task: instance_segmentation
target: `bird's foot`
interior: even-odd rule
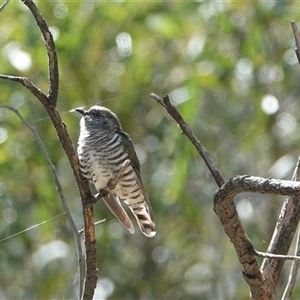
[[[103,188],[105,189],[100,189],[99,191],[99,195],[101,198],[106,197],[107,197],[107,196],[109,192],[107,189],[108,188]]]

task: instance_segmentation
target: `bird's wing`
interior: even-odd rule
[[[123,131],[116,131],[117,135],[118,133],[121,138],[124,146],[124,151],[129,155],[131,162],[131,164],[134,170],[135,171],[139,173],[140,173],[140,164],[134,148],[133,143],[129,135]]]
[[[132,166],[137,176],[138,183],[142,191],[144,198],[149,210],[149,214],[154,225],[155,225],[155,222],[154,215],[150,201],[148,196],[143,185],[140,174],[140,164],[134,148],[133,143],[129,135],[126,133],[122,131],[117,131],[117,132],[120,136],[124,145],[124,150],[129,156],[131,163]]]
[[[145,201],[147,205],[149,212],[150,217],[154,225],[155,225],[155,221],[154,214],[152,208],[147,192],[145,190],[141,180],[140,174],[137,172],[136,171],[139,186],[142,191],[144,198]]]
[[[124,226],[132,235],[135,232],[134,227],[131,221],[126,212],[122,206],[117,196],[116,197],[113,193],[109,192],[107,196],[102,197],[103,200],[106,205],[114,215]]]

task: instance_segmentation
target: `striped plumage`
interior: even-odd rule
[[[120,203],[119,199],[125,202],[133,213],[136,219],[140,229],[145,236],[152,237],[156,234],[155,229],[155,223],[150,201],[141,181],[140,170],[140,165],[132,142],[128,134],[122,131],[121,125],[115,114],[108,109],[100,106],[93,106],[87,111],[77,109],[83,116],[80,123],[80,134],[78,144],[78,155],[82,174],[94,184],[98,192],[102,194],[104,190],[109,191],[109,193],[102,197],[107,206],[125,227],[132,233],[134,233],[134,228],[130,219]],[[111,181],[118,177],[121,174],[115,186],[111,187],[109,185]],[[128,164],[124,166],[125,161]]]

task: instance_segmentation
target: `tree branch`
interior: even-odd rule
[[[46,22],[42,16],[34,2],[31,0],[21,0],[30,10],[35,19],[40,30],[42,34],[46,48],[48,59],[49,83],[48,100],[52,105],[56,105],[57,101],[58,92],[59,84],[59,79],[58,64],[55,45],[53,37]]]
[[[189,126],[184,120],[179,112],[175,106],[171,104],[168,94],[162,98],[155,94],[151,92],[150,96],[163,106],[170,115],[177,123],[181,127],[182,133],[186,135],[195,147],[200,155],[203,159],[210,171],[218,186],[220,187],[224,184],[224,180],[221,174],[217,168],[209,154],[201,143],[195,135]]]
[[[247,236],[239,220],[237,212],[233,202],[228,211],[223,213],[228,213],[236,222],[230,222],[232,228],[228,225],[225,231],[230,238],[230,230],[234,235],[239,231],[235,228],[238,226],[240,233],[240,240],[243,251],[240,253],[245,253],[246,257],[239,256],[239,259],[243,266],[245,275],[245,279],[249,285],[253,299],[274,299],[274,293],[283,264],[287,258],[283,259],[275,255],[282,254],[286,255],[292,242],[293,237],[300,218],[299,194],[294,191],[290,194],[288,190],[293,186],[293,181],[289,181],[285,191],[281,194],[276,188],[274,193],[273,190],[265,190],[269,185],[262,188],[259,184],[255,189],[251,184],[245,191],[252,187],[254,192],[277,194],[290,195],[285,202],[270,244],[268,250],[271,254],[267,253],[262,257],[265,257],[260,271],[254,255],[261,256],[263,254],[255,251],[251,242]],[[165,108],[181,128],[183,133],[187,136],[194,145],[210,170],[219,187],[225,182],[205,149],[185,122],[175,106],[170,103],[168,96],[162,98],[153,93],[149,95]],[[294,173],[293,180],[300,180],[300,168],[299,159]],[[215,206],[215,211],[221,220],[222,215],[222,208],[217,209]],[[297,30],[297,34],[298,45],[300,45],[300,36]],[[238,242],[235,246],[237,252],[239,251]],[[298,265],[298,260],[293,263]],[[274,179],[268,182],[274,183]],[[222,221],[224,228],[225,230],[225,225]],[[257,190],[260,186],[261,190]]]
[[[294,237],[299,222],[300,216],[300,207],[299,202],[300,200],[299,195],[291,195],[286,198],[283,205],[271,240],[267,251],[271,253],[284,255],[287,254]],[[267,258],[262,262],[261,270],[267,282],[269,287],[273,287],[277,285],[279,278],[284,262],[285,261],[275,260]],[[300,157],[299,157],[292,179],[295,181],[299,181],[300,177]]]
[[[299,267],[299,261],[294,261],[291,268],[287,285],[283,295],[282,300],[286,300],[290,299],[293,289],[295,285]],[[295,48],[296,55],[298,59],[299,65],[300,63],[300,36],[296,23],[292,20],[291,24],[296,44],[296,50]],[[295,255],[300,255],[300,230],[298,229],[297,241],[296,244],[295,251]],[[300,156],[298,160],[298,165],[296,166],[295,175],[295,180],[299,181],[299,166]]]
[[[84,264],[82,260],[82,252],[81,239],[80,234],[72,217],[62,189],[58,175],[45,146],[37,132],[35,128],[27,122],[24,118],[19,112],[19,111],[10,106],[4,105],[0,105],[0,108],[4,108],[9,110],[15,113],[20,119],[27,128],[31,131],[35,138],[46,160],[51,172],[54,179],[54,182],[56,186],[56,189],[60,198],[62,206],[74,236],[77,251],[78,261],[79,284],[81,293],[82,293],[84,277]]]
[[[42,92],[38,87],[34,85],[30,79],[26,77],[12,76],[1,74],[0,75],[0,79],[2,79],[16,82],[20,83],[30,91],[35,97],[39,99],[44,106],[47,105],[48,105],[48,100],[47,95]]]
[[[254,248],[250,240],[244,230],[238,216],[233,200],[236,195],[243,192],[257,192],[263,194],[284,195],[288,195],[296,197],[300,196],[300,182],[290,181],[284,181],[273,179],[268,179],[246,175],[244,176],[238,176],[231,179],[227,182],[215,193],[214,202],[214,209],[219,218],[220,219],[225,231],[235,248],[239,260],[243,268],[244,277],[250,288],[251,294],[253,299],[275,299],[275,294],[274,293],[276,285],[269,287],[269,283],[265,279],[259,268],[256,258],[257,253]],[[276,261],[284,261],[282,260],[278,260],[278,256]]]
[[[97,253],[94,227],[93,202],[93,196],[91,193],[87,180],[84,179],[80,171],[77,154],[69,134],[64,123],[61,118],[56,106],[58,93],[58,86],[59,78],[56,51],[54,41],[51,33],[46,22],[43,18],[38,9],[32,0],[21,0],[30,10],[35,19],[44,39],[46,49],[48,58],[49,84],[49,88],[48,95],[46,95],[39,89],[26,77],[19,77],[4,75],[0,75],[0,78],[21,83],[25,87],[42,103],[50,118],[55,128],[61,144],[69,160],[82,200],[84,225],[86,256],[86,271],[83,291],[81,297],[83,300],[89,300],[93,298],[94,292],[97,282]],[[79,257],[79,261],[83,258]]]
[[[300,207],[299,203],[300,199],[298,196],[290,196],[286,198],[286,199],[281,210],[270,244],[268,248],[268,252],[284,254],[287,254],[295,234],[300,218]],[[262,264],[261,269],[267,282],[269,287],[277,285],[284,261],[273,260],[268,258],[264,260]],[[292,20],[291,25],[293,32],[296,45],[295,53],[298,59],[300,65],[300,35],[296,23]],[[297,164],[295,168],[292,180],[296,181],[300,181],[300,158],[299,156]],[[296,265],[298,265],[298,261],[294,261],[291,272],[295,272]],[[293,283],[289,281],[287,289],[292,289],[291,284]],[[286,291],[283,297],[285,297],[287,291]],[[296,249],[297,254],[299,250]],[[291,279],[291,273],[290,276]]]
[[[295,207],[299,193],[299,184],[292,181],[283,182],[278,180],[244,176],[238,176],[226,183],[216,192],[215,199],[215,211],[220,219],[226,232],[234,246],[238,255],[238,258],[243,268],[244,277],[250,288],[253,299],[274,299],[274,292],[277,281],[267,281],[273,277],[273,272],[279,275],[284,262],[288,257],[279,256],[272,253],[277,253],[286,254],[288,250],[298,222],[297,220],[291,220],[291,218],[299,218],[300,210],[298,214]],[[284,214],[289,216],[283,228],[281,223],[275,231],[277,236],[273,243],[270,245],[272,254],[267,253],[263,255],[262,253],[255,250],[250,240],[246,234],[239,219],[233,200],[238,193],[246,191],[273,194],[291,195],[290,198],[295,200],[286,203],[290,205],[282,210]],[[152,93],[150,96],[163,106],[180,127],[182,131],[192,142],[210,170],[215,180],[219,186],[224,183],[222,176],[212,161],[208,153],[183,119],[175,106],[170,103],[168,96],[162,98]],[[260,256],[265,257],[264,262],[272,261],[272,266],[277,266],[271,270],[262,272],[260,269],[256,260],[256,256]],[[297,178],[299,167],[297,167],[293,179]],[[283,236],[289,235],[288,241]],[[288,259],[293,259],[290,255]],[[279,247],[280,251],[276,251]],[[266,282],[265,277],[268,279]]]

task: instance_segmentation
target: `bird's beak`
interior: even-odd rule
[[[82,115],[84,116],[85,115],[85,111],[81,109],[75,109],[75,111],[76,111]]]

